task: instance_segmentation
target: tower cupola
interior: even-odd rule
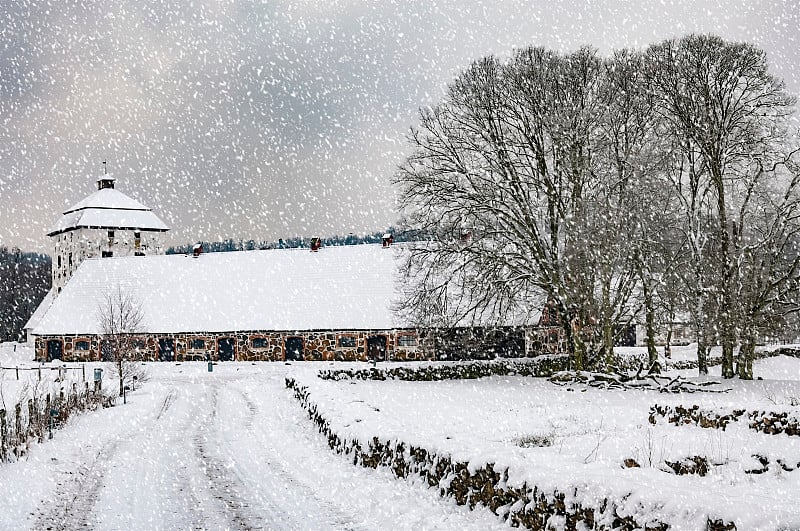
[[[110,189],[114,189],[115,185],[115,178],[110,177],[106,175],[97,180],[97,190]]]

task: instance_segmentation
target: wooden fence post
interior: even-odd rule
[[[5,462],[7,458],[8,439],[7,434],[6,413],[6,409],[0,409],[0,462]]]
[[[17,403],[15,406],[15,437],[17,446],[23,442],[22,438],[23,436],[22,426],[21,409],[21,404]]]
[[[46,412],[43,412],[41,408],[41,402],[38,396],[34,398],[34,409],[36,417],[36,430],[38,437],[40,443],[44,442],[44,435],[46,431],[46,422],[47,417]]]
[[[65,401],[64,394],[64,390],[62,386],[59,393],[59,423],[60,425],[64,423],[69,415],[68,409]]]
[[[35,435],[36,428],[35,421],[34,404],[32,399],[28,399],[28,416],[27,437],[29,438]]]

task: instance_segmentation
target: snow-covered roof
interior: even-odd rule
[[[55,290],[51,288],[40,303],[39,305],[23,328],[26,330],[32,329],[36,327],[42,319],[54,300]]]
[[[82,228],[137,229],[147,231],[166,231],[170,228],[147,207],[115,189],[111,188],[105,188],[95,192],[65,211],[60,219],[48,232],[48,237],[67,231]]]
[[[325,247],[315,254],[306,249],[291,249],[203,254],[199,256],[175,255],[90,259],[83,262],[33,331],[35,335],[100,333],[97,316],[105,296],[119,288],[128,293],[142,306],[144,333],[227,332],[242,330],[388,329],[404,326],[393,315],[392,306],[397,294],[395,280],[399,266],[400,250],[373,245]]]
[[[85,198],[65,211],[64,214],[88,208],[105,209],[147,210],[151,210],[139,202],[133,199],[113,188],[106,188],[98,190]]]

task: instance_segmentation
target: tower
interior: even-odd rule
[[[65,211],[57,223],[46,234],[55,240],[52,267],[52,282],[54,295],[58,294],[82,261],[86,258],[162,254],[161,236],[170,228],[147,207],[115,189],[115,179],[104,174],[97,182],[97,191]]]

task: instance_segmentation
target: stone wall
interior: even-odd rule
[[[174,347],[173,361],[205,360],[218,361],[220,357],[219,341],[229,338],[234,342],[234,361],[282,361],[286,359],[285,347],[287,338],[298,338],[303,342],[303,360],[340,361],[366,361],[368,357],[368,341],[370,337],[382,336],[386,338],[386,360],[413,360],[432,359],[420,340],[416,346],[401,345],[398,338],[405,336],[418,336],[415,330],[401,329],[397,330],[341,330],[284,332],[270,331],[255,331],[223,333],[192,333],[135,335],[130,338],[139,344],[135,357],[144,361],[159,361],[159,340],[171,340]],[[58,335],[54,336],[37,336],[35,342],[36,361],[48,361],[47,341],[59,341],[62,346],[62,361],[101,361],[101,337],[94,335]],[[348,338],[351,346],[340,346],[339,337]],[[78,343],[83,347],[88,342],[89,350],[79,350],[75,348]]]
[[[785,434],[789,436],[800,436],[800,417],[786,411],[777,411],[734,409],[726,411],[713,411],[704,409],[697,405],[688,407],[682,406],[667,406],[653,405],[650,411],[649,420],[650,424],[656,424],[658,418],[663,418],[666,422],[676,426],[689,425],[725,430],[728,424],[741,421],[746,422],[749,429],[770,435]],[[789,406],[792,410],[796,406]]]
[[[285,347],[287,338],[297,338],[302,342],[304,359],[327,361],[367,361],[369,356],[369,339],[378,336],[386,337],[386,360],[438,360],[513,358],[540,356],[544,354],[563,353],[563,342],[547,343],[548,338],[557,338],[558,328],[493,327],[489,329],[469,328],[421,330],[409,329],[374,330],[266,331],[262,330],[212,333],[147,334],[134,337],[141,345],[136,356],[140,360],[159,360],[159,340],[171,340],[174,345],[174,361],[219,359],[219,339],[233,339],[235,361],[286,361]],[[58,335],[54,336],[37,336],[35,342],[37,361],[48,361],[46,341],[61,341],[63,346],[63,360],[68,361],[88,361],[101,360],[99,336]],[[90,350],[79,351],[73,347],[79,341],[89,341]],[[349,346],[342,346],[340,338],[349,339]],[[545,339],[535,339],[544,333]]]

